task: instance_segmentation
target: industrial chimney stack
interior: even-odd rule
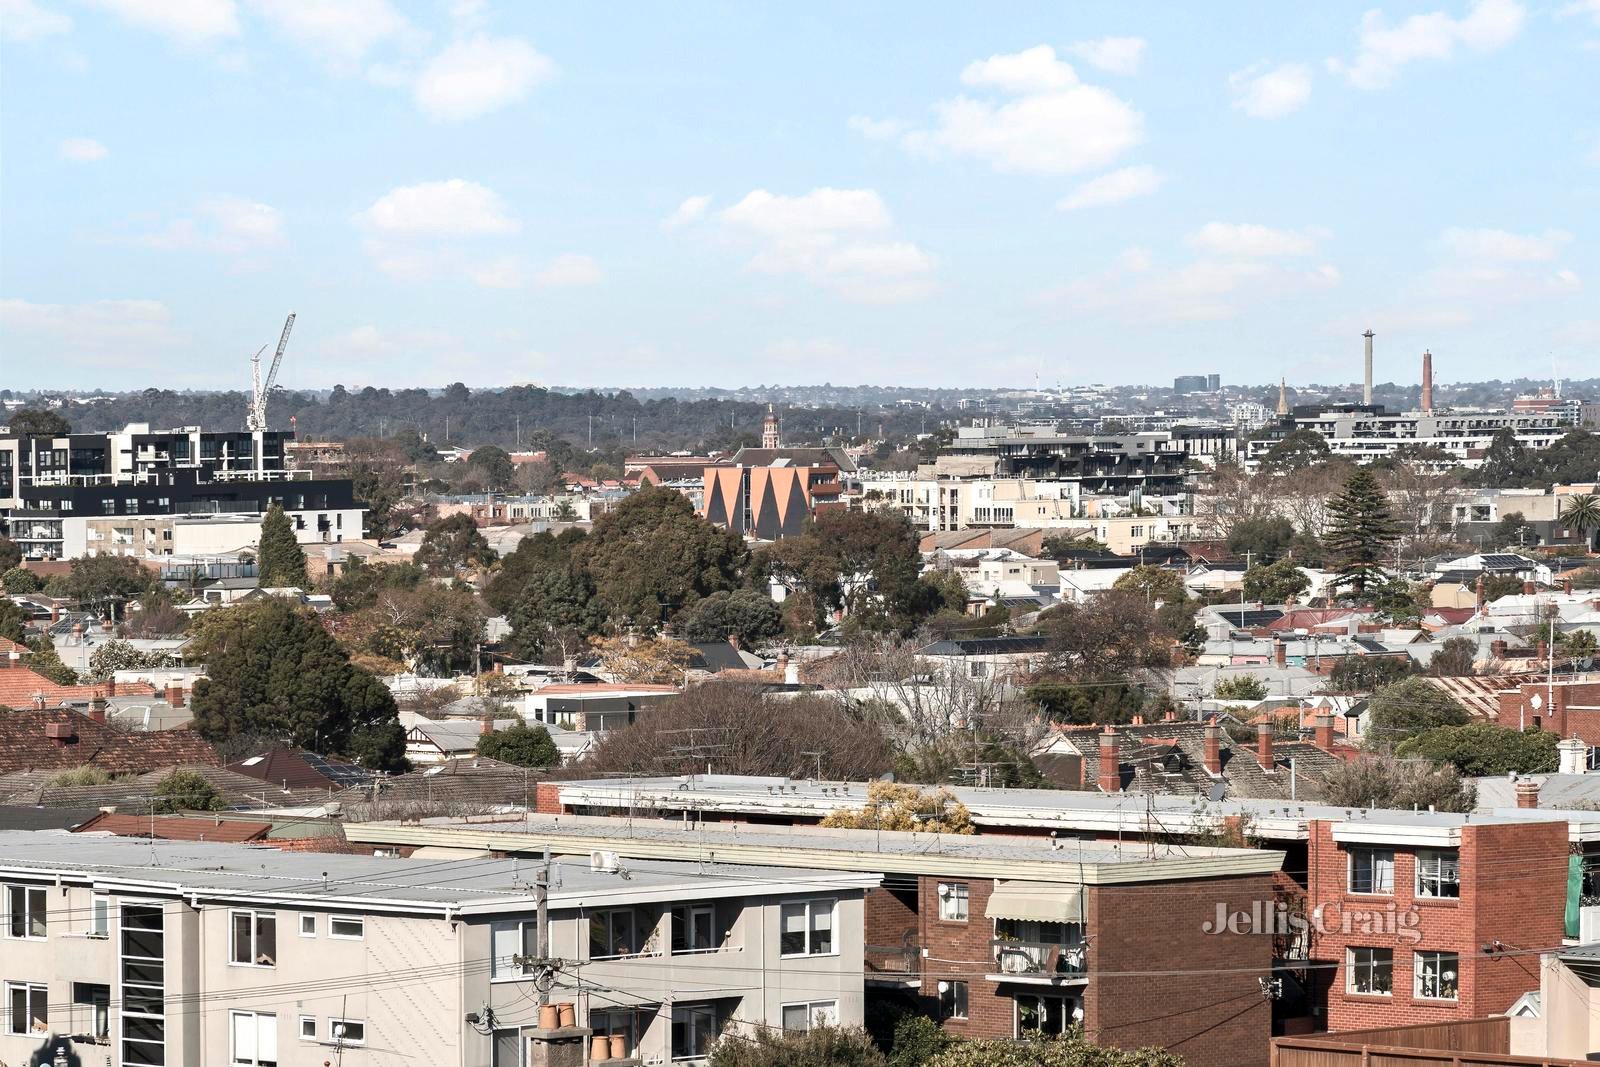
[[[1422,370],[1420,404],[1421,411],[1426,414],[1431,414],[1433,410],[1433,375],[1431,351],[1425,350],[1422,359]]]
[[[1365,340],[1364,359],[1364,379],[1363,404],[1369,406],[1373,405],[1373,339],[1375,335],[1369,328],[1363,335]]]

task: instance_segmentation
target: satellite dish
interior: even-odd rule
[[[1218,802],[1224,799],[1226,788],[1226,783],[1220,779],[1211,783],[1208,793],[1208,799],[1214,802]]]

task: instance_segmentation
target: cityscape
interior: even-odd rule
[[[1318,7],[724,8],[545,9],[478,0],[0,0],[0,452],[0,1067],[1566,1067],[1600,1058],[1600,322],[1586,293],[1600,193],[1600,5],[1479,0]]]

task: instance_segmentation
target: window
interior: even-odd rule
[[[121,909],[120,925],[121,977],[121,1062],[132,1065],[159,1065],[165,1063],[164,976],[164,912],[161,905],[123,905]]]
[[[672,1013],[671,1054],[674,1060],[697,1059],[706,1057],[717,1034],[716,1011],[714,1005],[704,1004],[674,1005]]]
[[[806,1003],[788,1004],[782,1006],[782,1026],[785,1031],[801,1033],[807,1032],[814,1026],[836,1026],[838,1021],[837,1001],[818,1001]]]
[[[634,1057],[636,1053],[638,1036],[642,1028],[638,1011],[629,1009],[615,1010],[591,1011],[589,1015],[589,1025],[596,1036],[604,1035],[609,1038],[618,1034],[623,1038],[624,1058]]]
[[[491,1067],[523,1067],[521,1032],[516,1029],[504,1029],[493,1031]]]
[[[248,966],[274,967],[276,958],[276,916],[274,912],[263,912],[244,910],[231,911],[230,964]]]
[[[1015,1025],[1017,1037],[1033,1034],[1052,1036],[1061,1035],[1077,1020],[1078,1012],[1075,1001],[1060,996],[1020,995],[1015,998]]]
[[[232,1056],[230,1063],[238,1067],[277,1067],[276,1039],[276,1015],[243,1011],[231,1011],[230,1018]]]
[[[1393,950],[1385,948],[1356,947],[1348,949],[1347,964],[1348,977],[1347,986],[1349,993],[1388,996],[1392,994]]]
[[[1459,960],[1456,952],[1416,952],[1414,958],[1414,995],[1419,998],[1446,1000],[1457,1000],[1459,996]]]
[[[46,891],[43,887],[7,886],[6,891],[10,936],[15,938],[42,939],[46,938]]]
[[[317,1021],[316,1016],[302,1015],[298,1017],[299,1038],[303,1041],[317,1041]]]
[[[351,917],[329,916],[329,936],[338,939],[362,939],[364,935],[364,919]]]
[[[7,1019],[7,1032],[14,1035],[24,1035],[49,1032],[48,1003],[48,987],[42,984],[6,982],[5,995]]]
[[[1420,851],[1417,855],[1416,896],[1429,898],[1460,898],[1459,871],[1459,852],[1455,850],[1439,850],[1435,851]]]
[[[491,927],[492,979],[497,980],[524,977],[532,972],[531,960],[537,956],[537,927],[534,923],[505,922],[495,924]]]
[[[715,930],[715,907],[710,904],[676,906],[672,908],[672,950],[673,954],[710,951],[717,948]]]
[[[365,1045],[365,1021],[329,1018],[329,1039],[342,1047]]]
[[[833,926],[834,899],[783,903],[781,907],[780,956],[831,955],[834,951]]]
[[[590,959],[596,959],[634,955],[638,945],[634,911],[618,909],[597,912],[590,918]]]
[[[1392,849],[1356,848],[1350,851],[1349,890],[1353,893],[1380,895],[1393,895],[1394,854]]]
[[[109,1040],[110,989],[109,985],[74,982],[72,986],[73,1020],[74,1032],[88,1035],[97,1041],[103,1042]]]
[[[937,890],[939,899],[939,916],[942,921],[967,922],[969,915],[969,885],[962,883],[940,883]]]
[[[317,930],[317,917],[313,914],[302,914],[300,917],[300,936],[305,937],[315,937]]]
[[[92,902],[91,924],[89,932],[90,937],[105,938],[109,937],[109,923],[110,903],[107,898],[96,896]]]
[[[938,983],[940,1008],[940,1018],[945,1019],[964,1019],[968,1017],[968,983],[963,981],[942,981]]]

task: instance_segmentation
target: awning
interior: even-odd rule
[[[985,911],[986,918],[1072,923],[1083,922],[1085,916],[1082,885],[1072,884],[1006,881],[997,886],[990,895]]]

